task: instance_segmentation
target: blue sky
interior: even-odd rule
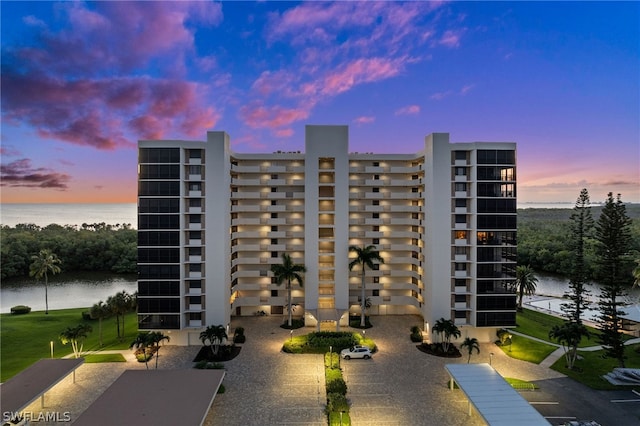
[[[432,132],[449,132],[453,142],[488,141],[518,142],[518,197],[521,202],[574,202],[583,186],[589,189],[593,201],[605,200],[607,192],[621,193],[623,201],[640,202],[640,29],[640,4],[636,2],[103,2],[2,2],[1,8],[2,66],[2,202],[135,202],[136,190],[136,144],[139,139],[175,138],[204,140],[207,129],[224,130],[231,135],[232,149],[241,153],[304,149],[304,124],[349,124],[352,151],[415,152],[422,149],[424,136]]]

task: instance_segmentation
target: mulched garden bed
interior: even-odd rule
[[[209,346],[203,346],[198,353],[192,362],[206,361],[211,362],[222,362],[231,360],[238,356],[241,350],[241,346],[221,346],[218,351],[218,354],[214,356]]]
[[[440,357],[451,358],[458,358],[462,356],[458,348],[451,344],[447,353],[444,353],[439,345],[435,344],[428,344],[424,343],[416,346],[418,350],[425,353],[436,356]]]

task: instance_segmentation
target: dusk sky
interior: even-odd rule
[[[205,139],[207,130],[226,130],[235,152],[272,152],[276,150],[304,150],[304,124],[349,124],[351,151],[412,153],[422,150],[427,133],[449,132],[452,142],[497,141],[518,142],[518,202],[575,202],[582,187],[588,188],[592,201],[604,201],[608,192],[620,193],[624,202],[640,202],[640,3],[636,2],[222,2],[59,2],[1,1],[1,123],[2,203],[136,202],[137,140],[142,139]]]

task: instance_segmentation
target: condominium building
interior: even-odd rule
[[[448,133],[429,134],[414,154],[382,154],[349,151],[348,126],[305,126],[305,152],[232,153],[227,133],[210,131],[206,141],[158,140],[139,141],[138,244],[138,318],[140,330],[164,330],[171,333],[173,344],[200,344],[199,333],[207,325],[228,325],[232,316],[263,315],[287,315],[287,285],[278,286],[270,266],[282,262],[281,254],[289,254],[294,262],[305,265],[304,286],[292,285],[293,316],[302,317],[308,327],[338,329],[347,325],[349,314],[359,314],[361,302],[361,268],[349,269],[350,246],[375,246],[385,262],[365,271],[365,292],[369,315],[419,315],[427,333],[438,318],[452,319],[466,335],[485,341],[494,340],[496,328],[515,326],[516,298],[514,288],[516,261],[516,144],[493,142],[450,143]]]

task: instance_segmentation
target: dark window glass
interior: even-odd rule
[[[180,179],[180,166],[177,164],[165,164],[159,165],[153,164],[147,165],[142,163],[139,168],[139,179]]]
[[[180,294],[179,281],[138,281],[138,296],[179,296]]]
[[[516,229],[517,216],[513,215],[477,215],[477,229]]]
[[[467,158],[467,152],[465,151],[454,151],[455,159],[458,160],[466,160]]]
[[[179,248],[138,248],[138,263],[179,263],[180,261]]]
[[[180,279],[180,265],[165,265],[159,264],[157,265],[138,265],[138,279]]]
[[[140,198],[138,204],[139,205],[138,209],[139,213],[179,213],[179,198]]]
[[[515,151],[511,150],[477,150],[477,164],[515,164]]]
[[[179,215],[139,215],[138,220],[138,230],[153,229],[179,229],[180,224],[179,221]]]
[[[147,314],[138,315],[138,326],[140,330],[159,329],[180,329],[180,315],[161,315],[155,314],[151,315]]]
[[[516,213],[517,209],[516,200],[514,199],[491,199],[479,198],[477,201],[477,205],[478,213]]]
[[[504,327],[509,326],[516,326],[516,316],[515,312],[477,312],[477,326],[500,326]]]
[[[516,298],[513,296],[484,296],[482,297],[477,297],[477,310],[516,310]]]
[[[178,246],[180,241],[179,240],[179,231],[138,231],[138,246]]]
[[[180,163],[180,148],[139,148],[139,163]]]
[[[180,196],[180,181],[140,181],[138,185],[138,196]]]

